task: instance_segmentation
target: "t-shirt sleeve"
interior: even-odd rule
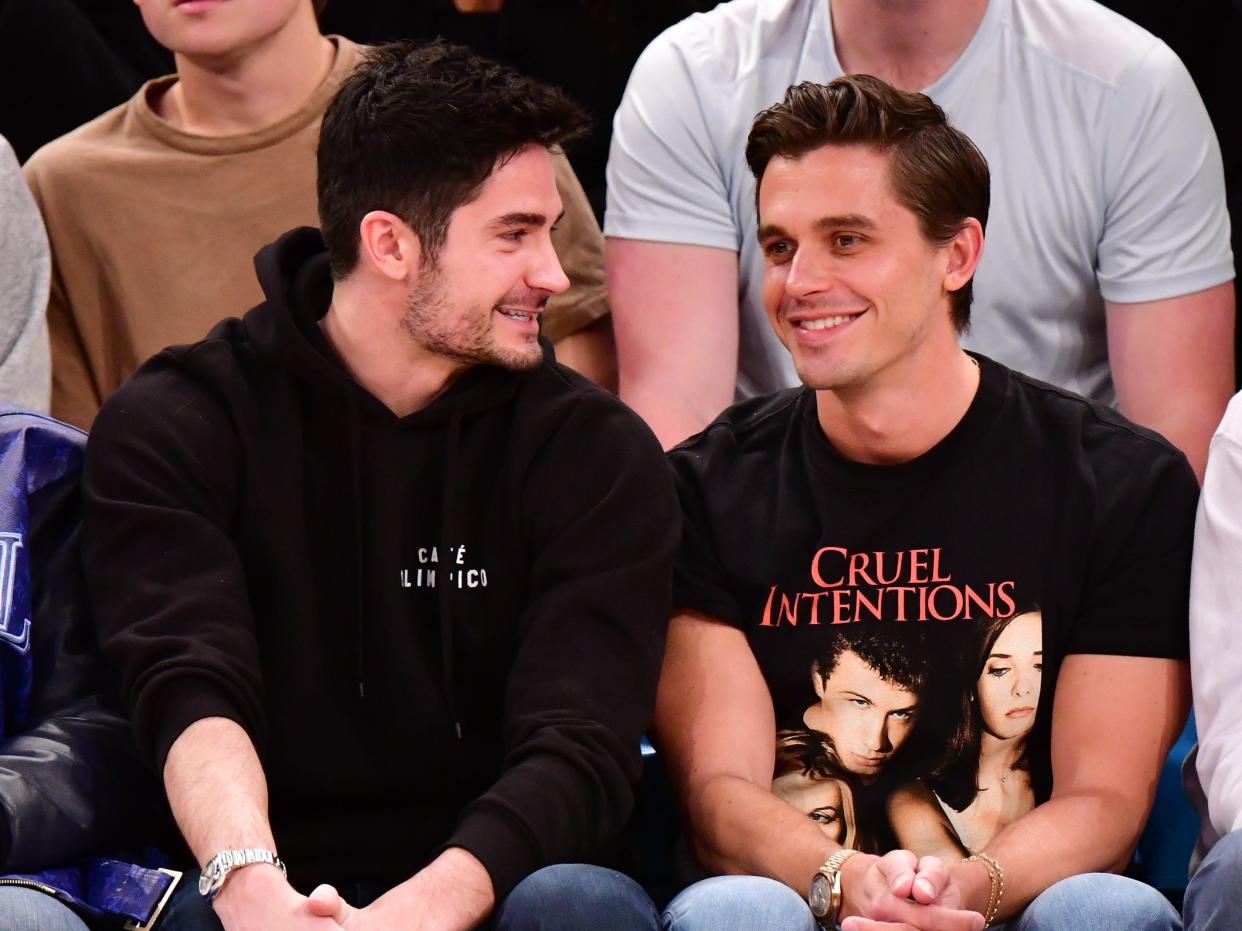
[[[1161,300],[1196,292],[1233,279],[1234,274],[1221,154],[1214,128],[1191,77],[1178,57],[1162,42],[1155,42],[1146,56],[1119,81],[1111,113],[1104,160],[1105,223],[1099,248],[1097,272],[1101,293],[1106,300],[1127,303]]]
[[[1191,560],[1198,492],[1197,480],[1183,454],[1161,444],[1158,457],[1150,453],[1156,441],[1135,437],[1132,443],[1118,448],[1109,468],[1096,473],[1097,519],[1080,613],[1076,619],[1064,652],[1068,654],[1094,654],[1186,659],[1189,655],[1188,609]]]
[[[669,453],[682,513],[682,537],[675,569],[673,606],[674,612],[695,611],[740,628],[744,626],[741,607],[737,596],[728,585],[728,576],[720,559],[714,529],[713,510],[708,498],[702,470],[707,458],[698,447],[681,446]]]
[[[613,237],[739,249],[739,237],[731,208],[724,166],[712,138],[711,128],[727,124],[723,113],[713,118],[707,77],[687,53],[686,22],[655,39],[637,61],[615,119],[607,169],[607,205],[604,234]]]

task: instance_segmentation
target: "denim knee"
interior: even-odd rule
[[[541,869],[520,882],[506,898],[496,913],[493,924],[496,931],[594,931],[600,927],[620,931],[659,931],[659,916],[652,901],[639,884],[624,874],[601,867],[577,864],[558,864]]]
[[[1184,916],[1186,931],[1233,931],[1238,925],[1242,910],[1242,831],[1234,831],[1221,838],[1208,853],[1191,879],[1186,891]]]
[[[1019,917],[1005,927],[1015,931],[1114,931],[1121,928],[1130,931],[1181,931],[1180,918],[1165,897],[1153,887],[1129,878],[1112,874],[1091,873],[1071,877],[1055,884],[1038,896]]]
[[[816,923],[804,899],[786,885],[768,878],[753,876],[719,876],[697,882],[678,894],[664,911],[663,924],[665,931],[818,931]]]
[[[0,928],[27,931],[87,931],[87,926],[72,910],[51,896],[33,889],[14,886],[0,887]]]

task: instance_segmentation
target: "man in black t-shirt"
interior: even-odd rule
[[[1154,889],[1110,873],[1124,869],[1147,817],[1160,766],[1185,719],[1188,693],[1186,599],[1197,485],[1186,459],[1163,438],[1098,405],[960,350],[989,206],[988,169],[980,153],[926,96],[899,92],[869,76],[849,76],[825,86],[801,84],[755,120],[746,155],[756,179],[766,308],[806,387],[740,403],[670,454],[686,519],[655,728],[686,810],[691,851],[714,876],[683,891],[668,908],[677,931],[721,927],[964,930],[1003,923],[1013,930],[1179,927],[1176,914]]]

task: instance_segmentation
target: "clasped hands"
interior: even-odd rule
[[[841,911],[841,931],[984,931],[984,917],[967,905],[969,899],[964,886],[968,867],[961,864],[948,864],[936,857],[919,858],[909,851],[897,850],[882,856],[859,854],[849,858],[844,865],[842,879],[844,898]]]
[[[457,847],[447,851],[425,869],[365,907],[353,907],[332,886],[320,885],[308,897],[296,892],[273,866],[253,865],[232,875],[213,905],[226,931],[410,931],[464,931],[482,922],[494,904],[489,876],[476,859]]]

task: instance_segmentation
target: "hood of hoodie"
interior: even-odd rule
[[[362,418],[407,429],[444,424],[453,419],[507,404],[522,382],[522,373],[491,365],[475,365],[466,371],[429,405],[404,417],[398,417],[354,380],[322,333],[319,322],[331,305],[333,285],[325,244],[318,229],[303,227],[289,231],[255,255],[255,268],[266,300],[246,315],[244,325],[256,352],[276,362],[314,393],[349,397]],[[545,355],[551,357],[550,345],[543,343]]]

